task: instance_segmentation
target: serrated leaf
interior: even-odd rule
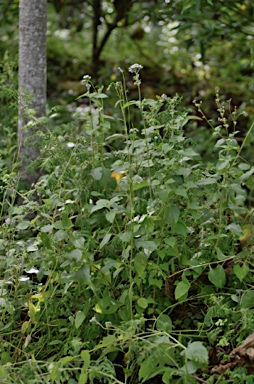
[[[226,276],[224,268],[223,269],[222,265],[219,265],[215,268],[211,268],[210,266],[210,269],[208,273],[208,278],[210,282],[218,288],[223,288],[223,287],[225,284],[226,280]]]
[[[205,365],[209,364],[208,363],[208,352],[201,342],[197,341],[198,342],[193,342],[190,344],[188,346],[185,350],[181,352],[181,355],[184,355],[187,359],[191,360],[196,361]]]

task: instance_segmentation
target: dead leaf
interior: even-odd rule
[[[243,343],[232,351],[229,357],[229,360],[226,361],[221,363],[221,364],[216,366],[211,369],[211,373],[223,374],[228,369],[232,370],[237,366],[243,366],[245,365],[249,367],[252,366],[254,367],[254,333],[251,334],[251,335],[247,337]]]

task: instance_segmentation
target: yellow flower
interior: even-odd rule
[[[118,183],[125,175],[125,173],[123,173],[113,172],[111,175],[111,177],[115,178],[115,179]]]

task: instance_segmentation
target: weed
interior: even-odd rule
[[[41,163],[44,173],[34,187],[34,191],[24,192],[15,187],[15,175],[5,171],[3,177],[2,227],[0,231],[1,273],[1,364],[0,372],[2,383],[120,383],[150,382],[158,378],[164,383],[192,383],[208,378],[209,348],[224,352],[226,346],[235,346],[253,330],[252,302],[253,233],[252,212],[246,204],[249,178],[253,173],[253,166],[243,159],[242,154],[247,137],[240,146],[235,138],[236,128],[235,111],[232,118],[233,130],[229,129],[229,120],[217,94],[219,125],[210,125],[210,134],[214,140],[214,162],[206,163],[195,149],[195,143],[185,135],[185,125],[196,117],[180,107],[180,97],[159,96],[155,99],[141,99],[140,65],[133,65],[130,69],[134,74],[134,83],[138,91],[138,100],[129,100],[124,75],[121,82],[111,84],[104,94],[103,87],[93,87],[90,77],[84,77],[86,92],[81,96],[87,103],[86,113],[73,118],[73,123],[49,129],[56,109],[52,110],[45,124],[49,128],[41,133]],[[103,102],[115,92],[118,96],[114,116],[108,116]],[[240,369],[229,374],[233,381],[248,374]],[[140,125],[136,127],[132,121],[132,115],[139,116]],[[23,199],[23,204],[18,206],[14,202],[18,193]],[[208,382],[217,382],[216,375],[211,375]],[[112,124],[118,127],[118,134],[112,132]],[[37,201],[32,197],[35,190],[37,195]],[[112,146],[112,140],[120,143]]]

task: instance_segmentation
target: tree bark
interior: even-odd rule
[[[47,20],[47,0],[20,0],[19,5],[19,110],[18,137],[20,168],[20,178],[22,182],[30,186],[37,181],[40,174],[38,169],[32,172],[26,170],[28,165],[39,156],[38,139],[35,135],[35,131],[42,128],[38,125],[30,128],[26,126],[33,117],[28,117],[26,113],[28,109],[32,109],[36,111],[35,117],[40,117],[45,116],[46,102],[46,42]]]

